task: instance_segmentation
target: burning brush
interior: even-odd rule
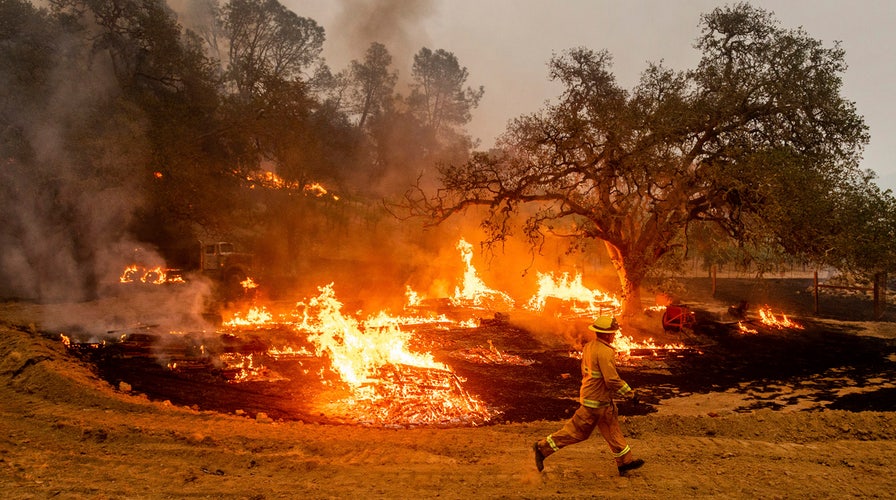
[[[772,310],[770,306],[766,305],[758,310],[759,318],[758,325],[776,330],[793,329],[803,329],[802,325],[792,320],[784,313],[777,314]],[[755,322],[746,320],[738,321],[738,329],[741,334],[754,334],[759,333],[757,329],[747,326],[751,323],[755,324]]]

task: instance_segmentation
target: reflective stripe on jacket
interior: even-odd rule
[[[588,343],[583,350],[581,367],[583,376],[580,391],[580,401],[583,406],[597,408],[610,405],[614,396],[622,396],[631,391],[630,386],[620,378],[615,365],[615,351],[609,344],[598,338]]]

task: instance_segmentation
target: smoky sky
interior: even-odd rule
[[[412,54],[424,46],[453,52],[470,73],[469,83],[486,87],[484,96],[468,128],[488,148],[512,118],[538,110],[547,101],[557,97],[561,89],[548,79],[547,64],[552,54],[580,46],[596,50],[608,50],[614,59],[613,70],[623,88],[633,88],[648,62],[660,62],[676,71],[693,68],[700,56],[692,46],[700,33],[700,15],[734,2],[723,0],[694,0],[674,2],[662,0],[634,0],[623,2],[607,0],[432,0],[428,2],[303,0],[283,0],[283,4],[300,15],[315,19],[328,31],[323,55],[337,68],[363,56],[364,45],[359,42],[372,7],[383,18],[391,15],[392,23],[370,22],[370,26],[383,26],[378,35],[395,57],[396,68],[406,77],[411,61],[398,55],[405,51]],[[857,3],[834,0],[754,0],[749,3],[773,13],[783,28],[801,28],[829,48],[838,41],[846,52],[848,68],[843,76],[843,95],[854,102],[870,127],[871,141],[865,152],[862,167],[877,172],[882,188],[896,188],[896,143],[890,139],[896,128],[891,118],[896,110],[896,40],[892,26],[896,20],[896,4],[890,0],[865,0]]]

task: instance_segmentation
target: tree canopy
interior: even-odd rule
[[[703,55],[696,69],[676,72],[659,64],[649,64],[634,90],[622,89],[611,72],[611,54],[579,47],[551,58],[550,77],[564,86],[558,100],[536,113],[514,119],[493,151],[476,153],[470,162],[446,166],[440,170],[442,188],[430,195],[422,190],[408,194],[410,204],[439,222],[472,206],[486,206],[489,214],[483,222],[490,242],[502,241],[518,229],[513,220],[523,219],[521,230],[536,246],[548,232],[576,239],[602,240],[620,279],[626,317],[640,312],[639,288],[648,271],[664,257],[678,249],[691,226],[708,222],[739,241],[762,241],[796,252],[818,250],[816,237],[832,226],[810,222],[842,205],[840,196],[864,174],[857,166],[869,135],[853,103],[841,96],[841,74],[845,71],[844,52],[837,44],[829,48],[800,29],[783,29],[770,13],[744,3],[717,9],[701,17],[702,32],[695,46]]]

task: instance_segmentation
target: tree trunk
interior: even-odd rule
[[[644,274],[643,266],[639,267],[627,254],[611,243],[604,241],[607,250],[611,261],[615,269],[621,285],[621,297],[622,309],[620,321],[624,324],[628,320],[640,314],[643,310],[641,300],[640,291],[640,287]]]

